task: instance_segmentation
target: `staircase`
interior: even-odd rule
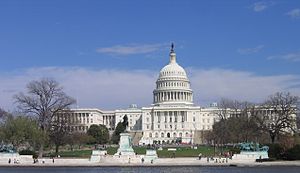
[[[140,131],[136,131],[132,132],[128,132],[131,134],[132,140],[132,144],[134,145],[138,145],[139,143],[139,142],[143,136],[143,133]]]

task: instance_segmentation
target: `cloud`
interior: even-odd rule
[[[195,100],[199,102],[208,102],[217,101],[221,98],[229,98],[254,102],[261,102],[265,99],[270,95],[276,92],[281,91],[288,91],[296,95],[300,95],[300,87],[295,87],[300,84],[300,76],[290,75],[275,75],[265,76],[257,75],[253,73],[249,72],[232,70],[224,69],[210,69],[206,70],[192,69],[190,74],[191,74],[190,80],[191,80],[195,95]]]
[[[298,8],[296,9],[294,9],[286,13],[286,15],[287,15],[294,19],[300,19],[300,9]]]
[[[29,81],[39,79],[43,77],[51,77],[57,80],[64,88],[66,93],[78,100],[78,106],[84,108],[98,108],[104,110],[111,110],[125,108],[130,104],[135,103],[139,106],[149,106],[152,102],[152,93],[155,86],[155,82],[158,76],[158,71],[130,70],[115,70],[111,69],[105,70],[90,69],[77,67],[64,68],[60,67],[46,67],[42,68],[33,68],[0,76],[0,107],[12,110],[16,107],[13,103],[12,95],[24,90],[26,85]],[[263,76],[258,75],[248,72],[224,69],[197,69],[192,68],[187,69],[190,79],[194,95],[195,104],[204,106],[211,102],[216,101],[223,97],[231,98],[256,102],[262,101],[268,96],[278,91],[289,91],[293,94],[300,95],[300,77],[295,75],[285,75]]]
[[[253,10],[256,12],[260,12],[266,9],[267,7],[268,9],[268,3],[267,3],[263,1],[259,2],[257,2],[253,4]]]
[[[259,45],[253,48],[239,48],[237,51],[238,53],[243,54],[251,54],[256,53],[260,51],[264,48],[264,45]]]
[[[285,60],[293,62],[300,62],[300,52],[293,52],[295,53],[290,53],[282,55],[275,55],[267,57],[268,60],[279,59]]]
[[[117,45],[115,46],[98,48],[97,51],[97,52],[102,53],[116,55],[127,55],[140,54],[144,54],[158,51],[164,49],[162,48],[166,48],[167,44],[132,44],[128,45]]]

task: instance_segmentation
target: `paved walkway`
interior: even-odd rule
[[[0,166],[300,166],[300,161],[281,161],[267,162],[259,163],[255,162],[235,161],[229,159],[226,164],[226,160],[217,163],[214,161],[207,162],[207,158],[203,158],[200,160],[197,158],[159,158],[152,162],[146,162],[142,163],[138,158],[131,158],[130,160],[126,158],[119,158],[112,156],[107,156],[104,158],[102,158],[100,162],[92,162],[88,159],[68,158],[56,158],[53,164],[53,160],[48,158],[40,159],[39,163],[33,164],[33,161],[28,160],[23,162],[20,160],[18,164],[13,162],[9,164],[8,161],[0,160]]]

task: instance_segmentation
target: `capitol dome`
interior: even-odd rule
[[[171,47],[170,58],[170,62],[166,66],[162,68],[159,74],[159,76],[156,82],[156,88],[153,92],[154,96],[154,102],[153,100],[154,105],[160,105],[167,104],[169,105],[188,104],[188,105],[192,104],[193,98],[192,90],[190,88],[190,84],[189,80],[185,71],[176,61],[176,54],[174,51],[174,46],[173,43]]]

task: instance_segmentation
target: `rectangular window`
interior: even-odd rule
[[[167,116],[168,112],[166,111],[164,111],[165,122],[167,122]]]
[[[158,123],[162,122],[161,121],[161,119],[160,112],[157,112],[157,115]]]

